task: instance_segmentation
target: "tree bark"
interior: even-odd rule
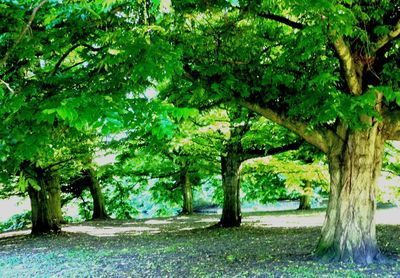
[[[100,219],[108,219],[109,217],[106,210],[105,205],[104,197],[102,193],[101,188],[95,173],[93,169],[87,169],[82,171],[82,173],[84,177],[85,182],[89,188],[90,191],[92,196],[93,202],[93,213],[92,218],[93,220]]]
[[[235,143],[231,141],[227,145],[227,149],[226,156],[221,156],[221,166],[223,185],[224,195],[224,199],[222,215],[221,219],[219,224],[223,227],[236,227],[240,226],[241,222],[240,190],[240,166],[241,164],[240,155],[242,152],[240,143]]]
[[[313,194],[313,192],[312,185],[310,181],[306,181],[305,183],[304,194],[300,197],[300,201],[299,210],[310,210],[311,208],[311,202]]]
[[[40,187],[39,191],[30,186],[28,188],[28,193],[31,201],[32,217],[32,234],[38,235],[48,233],[59,232],[61,229],[61,224],[63,220],[61,209],[61,199],[60,195],[61,191],[60,186],[59,176],[54,173],[46,173],[40,169],[35,169],[37,182]]]
[[[378,123],[366,131],[359,131],[348,132],[343,141],[337,143],[328,155],[331,180],[331,189],[329,202],[325,220],[316,253],[320,258],[332,261],[349,261],[367,265],[382,258],[377,244],[375,229],[376,191],[376,181],[380,174],[384,143],[381,133],[381,127]]]
[[[188,214],[188,215],[193,213],[193,197],[192,188],[188,171],[188,168],[186,168],[181,171],[180,182],[182,189],[183,201],[182,214]]]

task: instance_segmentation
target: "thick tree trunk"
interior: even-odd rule
[[[311,209],[311,202],[313,194],[313,192],[312,185],[310,181],[306,181],[305,183],[304,194],[300,197],[300,201],[299,210],[307,210]]]
[[[240,226],[241,222],[240,190],[240,169],[241,161],[239,156],[241,153],[241,148],[240,144],[236,144],[231,142],[227,146],[227,151],[226,156],[221,156],[221,165],[224,195],[224,199],[222,215],[220,222],[221,227],[236,227]]]
[[[37,182],[40,187],[40,191],[29,186],[28,191],[31,203],[32,215],[32,234],[40,234],[58,232],[61,230],[61,224],[63,221],[61,209],[61,200],[60,193],[61,193],[59,177],[53,173],[45,173],[40,169],[36,169],[35,171],[37,175]]]
[[[93,202],[93,213],[92,218],[93,220],[98,219],[108,219],[109,217],[106,211],[104,198],[97,178],[95,173],[93,169],[86,169],[88,170],[83,170],[82,173],[84,177],[85,182],[89,188],[90,191],[92,196]]]
[[[182,214],[192,214],[193,212],[193,198],[192,187],[190,181],[189,173],[187,168],[186,168],[182,170],[180,178],[180,183],[182,188],[183,200]]]
[[[376,123],[375,126],[366,131],[354,131],[347,134],[343,141],[337,142],[335,147],[329,155],[329,167],[331,178],[331,187],[330,198],[320,240],[317,249],[317,254],[324,259],[335,261],[352,261],[357,263],[366,264],[379,260],[381,256],[377,244],[375,231],[376,189],[376,181],[380,174],[384,142],[380,133],[380,126]]]

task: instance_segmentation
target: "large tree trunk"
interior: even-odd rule
[[[300,201],[299,210],[310,210],[311,208],[311,202],[313,194],[312,184],[310,181],[306,181],[305,183],[304,194],[300,197]]]
[[[336,145],[337,149],[332,151],[329,155],[329,167],[331,178],[331,193],[326,216],[316,254],[325,259],[336,261],[352,261],[363,264],[368,264],[381,258],[377,244],[375,231],[376,189],[376,181],[380,174],[384,142],[380,133],[380,125],[376,125],[366,131],[357,131],[349,132],[342,142],[338,141]]]
[[[63,220],[61,209],[61,200],[60,195],[61,191],[60,186],[59,176],[54,173],[44,173],[40,168],[35,170],[37,182],[41,190],[37,190],[30,186],[29,185],[28,191],[31,203],[32,215],[32,234],[40,234],[58,232],[61,230],[61,224]]]
[[[190,181],[189,173],[187,168],[186,168],[182,170],[180,178],[180,183],[182,188],[183,200],[182,214],[192,214],[193,212],[193,198],[192,187]]]
[[[241,161],[239,155],[242,153],[240,144],[232,142],[227,144],[227,149],[226,156],[221,156],[221,162],[222,178],[224,194],[224,199],[222,215],[220,222],[221,227],[236,227],[240,226],[241,222],[240,190],[240,169]]]
[[[108,219],[109,217],[106,211],[104,198],[97,178],[95,173],[93,169],[87,169],[82,171],[82,173],[84,177],[84,181],[87,185],[88,186],[92,196],[93,202],[93,212],[92,219]]]

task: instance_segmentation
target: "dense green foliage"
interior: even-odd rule
[[[369,263],[380,259],[373,220],[376,204],[375,191],[381,168],[396,177],[399,173],[397,151],[390,145],[382,159],[386,141],[400,139],[400,4],[396,1],[335,0],[227,1],[112,0],[14,1],[2,0],[0,5],[0,196],[28,195],[32,202],[33,227],[43,225],[38,219],[52,218],[56,223],[47,223],[55,232],[63,219],[50,213],[80,197],[80,214],[83,219],[91,218],[97,205],[106,206],[112,217],[127,218],[178,213],[192,202],[192,196],[224,205],[223,217],[230,213],[228,206],[236,209],[236,226],[240,225],[240,183],[244,199],[263,202],[312,196],[317,199],[331,195],[318,252],[329,259]],[[398,187],[392,187],[377,200],[394,201],[399,194]],[[115,155],[112,165],[100,166],[93,162],[98,156]],[[94,173],[84,184],[76,182],[88,168]]]

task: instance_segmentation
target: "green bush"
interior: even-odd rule
[[[31,218],[32,216],[31,211],[28,211],[23,213],[14,215],[7,220],[3,222],[0,222],[0,232],[4,232],[8,231],[24,229],[28,227],[31,223]]]

